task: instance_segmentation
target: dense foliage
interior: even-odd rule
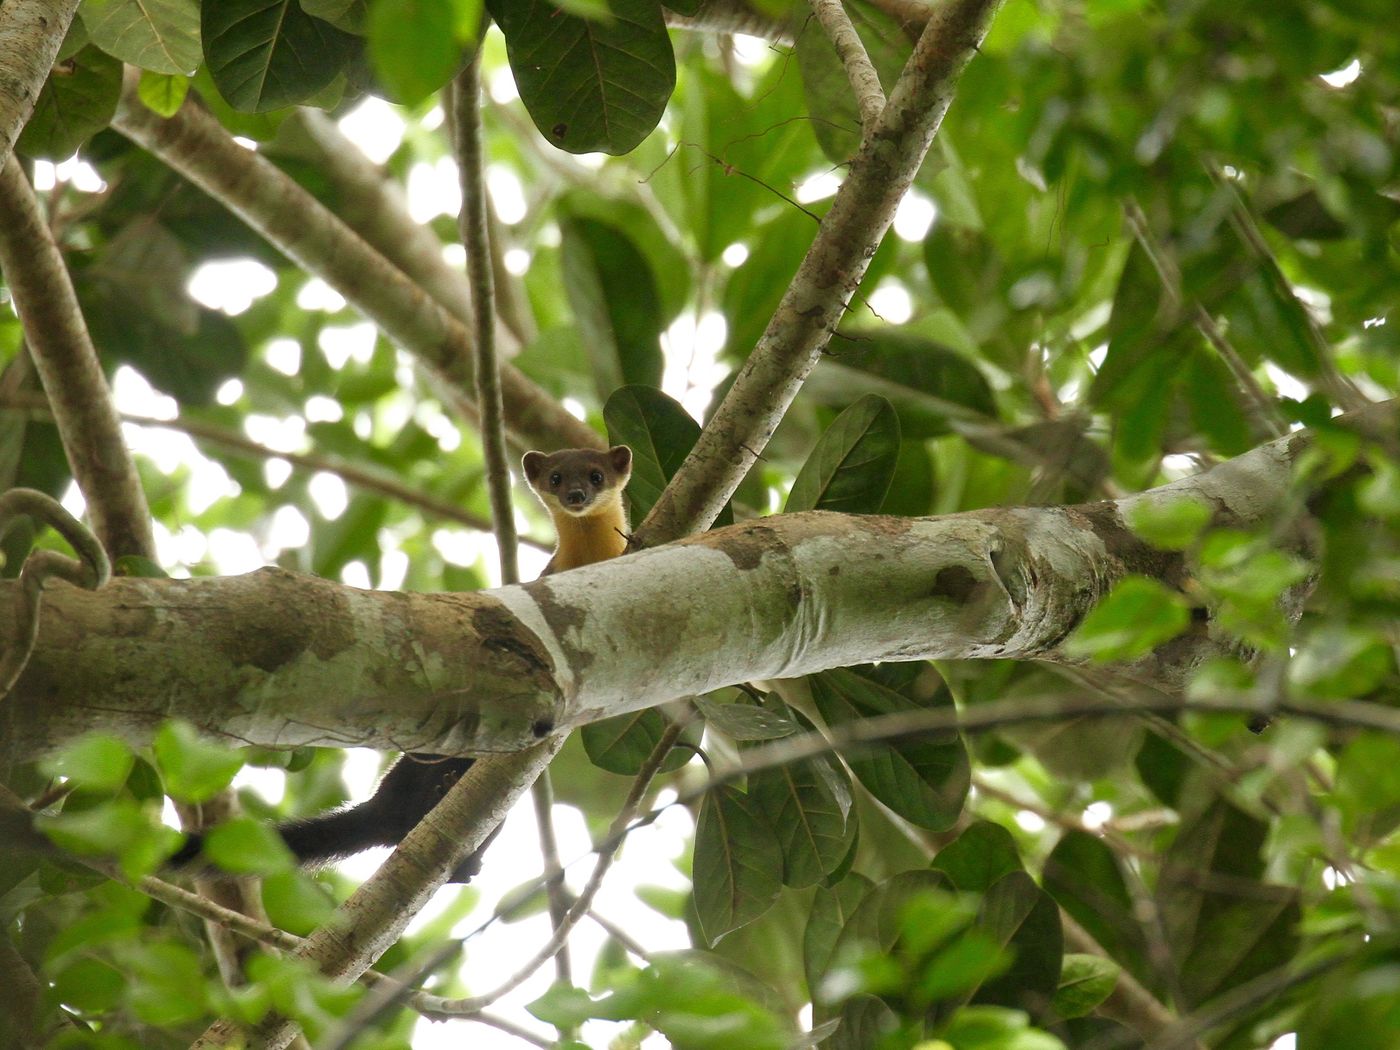
[[[1202,667],[1189,693],[1267,711],[1287,695],[1333,705],[1329,721],[1212,714],[1022,720],[792,761],[687,797],[693,810],[692,893],[641,892],[643,904],[688,924],[693,948],[637,960],[617,941],[530,1007],[563,1040],[632,1047],[657,1030],[675,1047],[780,1048],[807,1037],[829,1047],[926,1046],[973,1050],[1156,1046],[1386,1048],[1400,1029],[1400,740],[1395,719],[1400,571],[1400,447],[1340,429],[1332,418],[1400,388],[1400,34],[1384,1],[1008,0],[965,74],[932,150],[830,344],[725,515],[814,510],[917,516],[1001,506],[1081,504],[1149,488],[1306,426],[1316,432],[1290,511],[1261,534],[1214,529],[1194,504],[1133,523],[1145,540],[1184,559],[1180,578],[1126,581],[1075,636],[1089,673],[993,660],[868,666],[705,697],[647,798],[692,789],[762,743],[880,715],[1017,698],[1116,696],[1112,667],[1213,620],[1238,641],[1237,658]],[[695,441],[708,390],[727,391],[787,289],[859,137],[859,112],[839,60],[807,6],[766,2],[743,17],[769,44],[716,31],[713,6],[649,1],[453,1],[85,0],[17,150],[31,162],[100,358],[127,409],[177,417],[132,433],[161,559],[127,571],[201,575],[244,570],[260,559],[356,585],[427,591],[487,587],[495,568],[466,530],[490,519],[480,441],[413,357],[364,324],[357,307],[113,127],[125,62],[141,68],[139,100],[164,116],[200,103],[387,255],[393,226],[344,174],[320,117],[394,113],[404,128],[381,168],[457,264],[458,227],[427,190],[455,183],[441,100],[485,18],[483,119],[504,343],[516,368],[637,455],[632,517],[640,522]],[[260,949],[241,987],[223,983],[196,919],[79,863],[0,850],[0,949],[41,982],[40,1027],[60,1047],[186,1046],[215,1018],[288,1014],[319,1042],[361,997]],[[245,763],[287,772],[281,803],[241,792],[249,815],[212,848],[232,868],[261,872],[271,923],[304,935],[351,889],[344,876],[294,874],[258,820],[314,812],[345,799],[340,752],[217,749],[173,725],[149,748],[99,738],[6,772],[64,848],[118,858],[128,877],[152,872],[179,837],[156,829],[165,796],[193,805],[213,798]],[[601,835],[671,717],[653,710],[588,727],[554,762],[554,791]],[[64,495],[72,480],[25,357],[16,312],[0,307],[0,483]],[[846,3],[888,92],[918,34],[906,4]],[[380,961],[381,970],[430,955],[475,898],[464,896]],[[358,1048],[410,1045],[416,1014],[389,1009],[352,1036]],[[13,529],[3,544],[12,577],[35,535]],[[252,273],[247,303],[204,290]],[[522,497],[533,539],[548,544],[544,518]],[[191,434],[203,456],[176,452],[170,432]],[[464,990],[440,958],[437,991]]]

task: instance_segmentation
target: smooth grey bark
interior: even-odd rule
[[[1122,522],[1134,504],[1188,498],[1204,501],[1218,524],[1246,527],[1298,512],[1291,468],[1310,443],[1301,433],[1266,445],[1204,474],[1123,500],[1070,507],[996,509],[922,520],[812,512],[759,519],[662,547],[518,586],[472,593],[428,595],[365,591],[272,568],[232,579],[118,579],[96,594],[56,583],[48,595],[35,655],[0,714],[10,754],[40,753],[90,728],[145,740],[166,717],[179,716],[231,742],[277,747],[347,744],[449,753],[516,750],[555,731],[741,681],[794,676],[870,660],[1013,658],[1066,660],[1060,644],[1089,609],[1127,572],[1179,584],[1187,571],[1182,556],[1143,545]],[[1154,686],[1175,690],[1194,666],[1226,645],[1204,622],[1121,671]],[[0,633],[9,628],[13,583],[0,583]],[[1373,412],[1375,425],[1394,427],[1393,403]]]

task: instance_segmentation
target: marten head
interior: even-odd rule
[[[535,451],[527,452],[521,461],[527,483],[549,511],[580,517],[596,514],[616,507],[631,474],[632,454],[629,446],[617,445],[604,452],[587,449],[567,449],[548,454]]]

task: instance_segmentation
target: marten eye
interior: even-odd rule
[[[556,488],[562,483],[562,475],[558,472],[554,472],[550,475],[549,482],[552,488]]]
[[[590,482],[596,487],[601,487],[604,481],[604,476],[599,470],[593,470],[590,475]]]

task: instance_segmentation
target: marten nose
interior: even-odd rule
[[[586,504],[588,497],[586,492],[581,489],[569,489],[565,495],[565,502],[571,506],[576,507],[580,507]]]

